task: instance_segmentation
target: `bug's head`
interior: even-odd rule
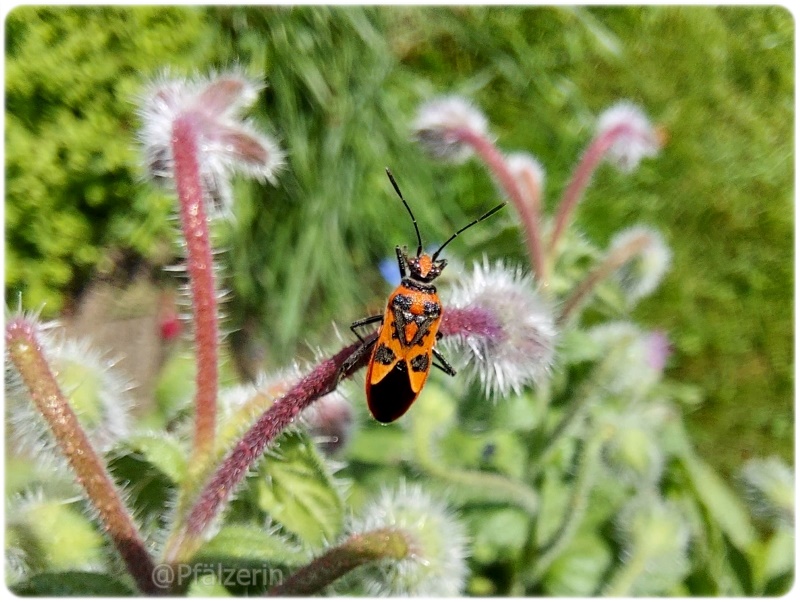
[[[391,183],[406,209],[413,222],[418,244],[416,256],[409,256],[407,249],[397,247],[397,251],[400,262],[401,277],[406,277],[406,267],[410,278],[421,283],[430,283],[440,275],[447,264],[446,260],[437,258],[443,249],[455,239],[461,233],[492,215],[502,208],[506,203],[501,203],[482,216],[458,230],[431,255],[424,253],[421,237],[417,223],[412,211],[402,194],[390,170],[387,167],[386,172]]]
[[[424,253],[420,253],[416,256],[410,257],[404,253],[409,272],[409,276],[414,280],[423,283],[429,283],[433,281],[440,275],[447,264],[446,259],[439,259]]]

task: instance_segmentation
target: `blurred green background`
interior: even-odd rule
[[[376,312],[389,290],[376,265],[399,244],[413,244],[413,232],[401,212],[385,210],[393,199],[382,169],[391,166],[415,212],[425,239],[435,243],[497,200],[493,183],[477,163],[456,167],[429,162],[409,139],[409,124],[419,104],[436,95],[455,93],[469,98],[486,113],[503,150],[533,152],[547,169],[545,206],[551,211],[593,130],[596,115],[621,98],[639,103],[669,134],[664,152],[629,176],[601,167],[578,213],[578,226],[602,246],[620,229],[640,221],[659,227],[674,251],[673,268],[657,293],[636,309],[633,318],[648,327],[667,330],[674,349],[667,376],[699,385],[705,397],[688,419],[700,452],[729,475],[746,457],[776,454],[793,461],[793,339],[794,23],[790,12],[778,7],[515,8],[507,7],[308,8],[20,7],[6,18],[6,295],[12,305],[21,291],[24,305],[52,318],[73,311],[91,282],[145,265],[156,279],[163,265],[174,261],[170,196],[142,181],[137,148],[135,102],[149,80],[163,72],[190,75],[237,65],[268,83],[253,112],[254,121],[277,137],[288,158],[277,187],[236,182],[236,220],[219,226],[227,286],[233,290],[227,327],[242,330],[266,367],[280,367],[331,342],[332,323],[344,331],[352,320]],[[449,254],[468,260],[487,254],[526,261],[511,215],[505,216],[506,235],[489,246],[476,233],[454,242]]]

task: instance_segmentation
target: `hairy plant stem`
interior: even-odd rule
[[[632,239],[626,244],[610,252],[605,258],[573,291],[569,297],[564,303],[558,321],[559,325],[565,323],[572,313],[578,309],[583,301],[587,298],[600,282],[604,280],[648,246],[650,237],[645,233],[642,234]]]
[[[6,327],[6,350],[11,361],[15,366],[30,394],[32,401],[47,423],[59,448],[74,472],[89,501],[97,511],[101,523],[117,550],[140,591],[148,595],[166,594],[153,581],[154,564],[139,533],[112,480],[54,377],[45,357],[33,323],[26,318],[17,317],[10,320]]]
[[[586,512],[589,497],[597,471],[603,437],[597,434],[593,434],[587,439],[579,442],[580,449],[576,467],[572,490],[568,503],[564,510],[563,518],[558,528],[548,540],[533,551],[533,575],[535,580],[539,581],[547,569],[563,550],[567,543],[572,539]]]
[[[179,201],[181,225],[187,251],[187,268],[191,293],[197,369],[196,373],[195,420],[192,466],[201,467],[213,448],[215,429],[218,386],[218,316],[211,244],[198,156],[197,124],[191,115],[185,115],[174,119],[172,141],[175,182]]]
[[[523,227],[534,273],[537,279],[545,287],[547,283],[547,277],[545,260],[541,238],[541,226],[538,212],[539,198],[526,199],[516,179],[509,169],[504,157],[494,144],[486,137],[468,128],[457,128],[451,132],[458,140],[471,146],[486,165],[511,200],[520,217]]]
[[[268,445],[289,426],[298,414],[320,398],[334,390],[342,379],[347,378],[366,365],[378,334],[374,332],[363,340],[349,345],[330,358],[320,363],[276,401],[252,425],[232,448],[208,479],[186,515],[181,511],[165,547],[165,561],[169,563],[187,562],[201,545],[203,534],[220,512],[247,474],[249,469],[258,461]],[[491,487],[498,486],[505,492],[506,498],[512,498],[527,508],[535,508],[537,498],[535,494],[498,475],[488,475]],[[446,336],[474,334],[470,324],[462,320],[455,319],[448,322],[448,328],[441,331]],[[465,313],[453,310],[455,318]]]
[[[217,516],[255,462],[259,460],[266,447],[295,419],[299,413],[321,397],[333,391],[341,380],[350,376],[367,364],[369,352],[377,336],[375,332],[363,341],[351,344],[318,365],[279,399],[253,424],[216,469],[201,491],[197,499],[190,509],[185,523],[170,537],[165,556],[166,562],[184,562],[189,560],[200,544],[203,533]]]
[[[399,561],[409,557],[412,551],[412,546],[406,533],[400,529],[385,528],[351,536],[343,543],[330,549],[324,554],[298,570],[282,583],[274,587],[267,594],[271,596],[308,596],[318,593],[333,582],[356,568],[376,561],[385,560]]]
[[[206,457],[206,462],[201,466],[195,467],[192,478],[183,483],[176,507],[176,516],[184,518],[190,505],[199,493],[201,488],[210,477],[215,468],[222,462],[229,451],[234,444],[258,418],[272,406],[276,399],[286,392],[290,385],[285,382],[267,389],[258,391],[243,404],[219,426],[216,437],[214,449]]]
[[[615,127],[608,129],[593,139],[584,153],[572,177],[559,202],[549,243],[547,252],[550,262],[554,261],[560,239],[569,224],[570,220],[590,181],[593,174],[606,153],[619,135],[630,131],[630,126],[626,124],[620,124]]]

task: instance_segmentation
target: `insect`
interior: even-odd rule
[[[384,423],[393,422],[405,414],[424,386],[432,364],[453,377],[456,372],[434,346],[442,334],[438,332],[442,317],[442,309],[434,282],[441,274],[448,261],[438,258],[442,250],[462,232],[492,215],[503,207],[503,202],[456,232],[431,255],[423,252],[422,240],[416,220],[388,167],[386,173],[412,220],[418,241],[416,256],[410,256],[407,247],[395,247],[402,282],[390,295],[384,313],[359,320],[350,325],[353,333],[364,341],[355,329],[378,322],[382,322],[368,364],[366,379],[366,395],[370,412],[377,421]]]

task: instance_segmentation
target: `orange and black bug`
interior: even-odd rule
[[[407,247],[395,247],[402,282],[390,295],[384,314],[373,316],[354,322],[350,329],[361,338],[355,329],[381,321],[380,329],[369,360],[366,378],[366,393],[369,409],[375,419],[383,423],[389,423],[401,417],[418,396],[427,378],[432,364],[453,377],[456,372],[434,347],[441,335],[438,330],[442,317],[442,307],[433,281],[440,275],[447,264],[446,259],[437,259],[442,250],[463,231],[492,215],[506,204],[501,204],[456,232],[431,255],[424,253],[419,229],[415,217],[388,168],[386,172],[394,188],[410,215],[415,228],[418,244],[416,256],[409,256]],[[433,361],[434,356],[440,363]]]

